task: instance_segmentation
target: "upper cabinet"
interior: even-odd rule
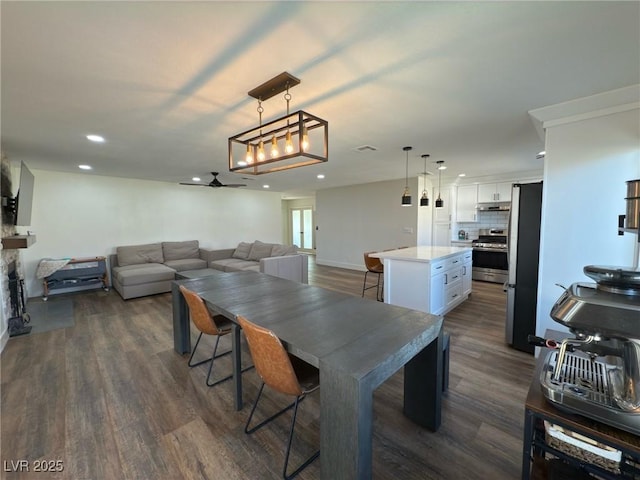
[[[478,185],[477,202],[479,203],[502,202],[511,202],[512,182],[502,182],[498,183],[482,184]]]
[[[457,187],[456,219],[457,222],[477,222],[478,185],[463,185]]]

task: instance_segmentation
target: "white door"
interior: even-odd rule
[[[300,250],[312,251],[314,247],[313,211],[312,208],[293,208],[290,212],[291,226],[290,224],[291,238],[291,243],[297,245]]]

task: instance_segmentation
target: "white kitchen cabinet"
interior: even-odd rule
[[[470,285],[465,292],[465,279],[464,274],[466,266],[470,278],[471,272],[470,268],[472,252],[470,248],[441,247],[420,246],[381,252],[370,255],[382,259],[384,266],[385,302],[387,303],[438,315],[444,315],[468,298],[470,291]]]
[[[499,183],[482,184],[478,185],[478,193],[477,200],[479,203],[502,202],[511,202],[512,182],[501,182]]]
[[[463,255],[462,276],[462,292],[463,296],[467,296],[471,293],[472,289],[472,252],[467,252]]]
[[[433,237],[432,244],[435,246],[451,246],[451,223],[434,223],[433,230]]]
[[[457,187],[456,218],[457,222],[477,222],[478,185],[463,185]]]

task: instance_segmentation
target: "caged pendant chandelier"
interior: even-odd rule
[[[289,89],[299,84],[300,80],[286,72],[277,76],[248,92],[248,95],[258,100],[259,121],[258,126],[228,138],[228,151],[229,171],[247,174],[257,175],[285,170],[324,162],[328,162],[328,122],[307,112],[300,110],[291,114],[289,108],[291,97]],[[261,103],[282,92],[287,92],[283,95],[286,102],[286,115],[263,124],[262,119],[263,108]],[[269,156],[265,152],[265,141],[269,147]]]
[[[429,206],[429,200],[427,191],[426,186],[426,178],[428,174],[426,167],[427,162],[427,158],[431,157],[430,156],[429,154],[423,154],[422,157],[424,159],[423,184],[423,189],[422,196],[420,200],[420,206]]]
[[[444,161],[440,160],[441,161],[435,161],[438,166],[438,198],[436,199],[435,206],[437,208],[441,208],[445,205],[442,199],[440,194],[441,188],[441,176],[442,170],[446,169],[448,167],[444,166]]]
[[[406,146],[402,148],[406,153],[406,166],[405,185],[404,192],[401,199],[401,206],[405,207],[412,206],[412,201],[408,185],[408,158],[409,152],[413,148],[410,146]]]

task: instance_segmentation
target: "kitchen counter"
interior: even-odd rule
[[[369,255],[383,260],[384,270],[384,302],[437,315],[443,315],[467,299],[472,289],[472,247],[418,246],[407,248],[378,252]]]
[[[371,257],[383,259],[392,259],[408,261],[430,263],[438,260],[442,260],[454,256],[459,255],[464,252],[471,251],[470,247],[426,246],[408,247],[407,248],[378,252],[370,254]]]

